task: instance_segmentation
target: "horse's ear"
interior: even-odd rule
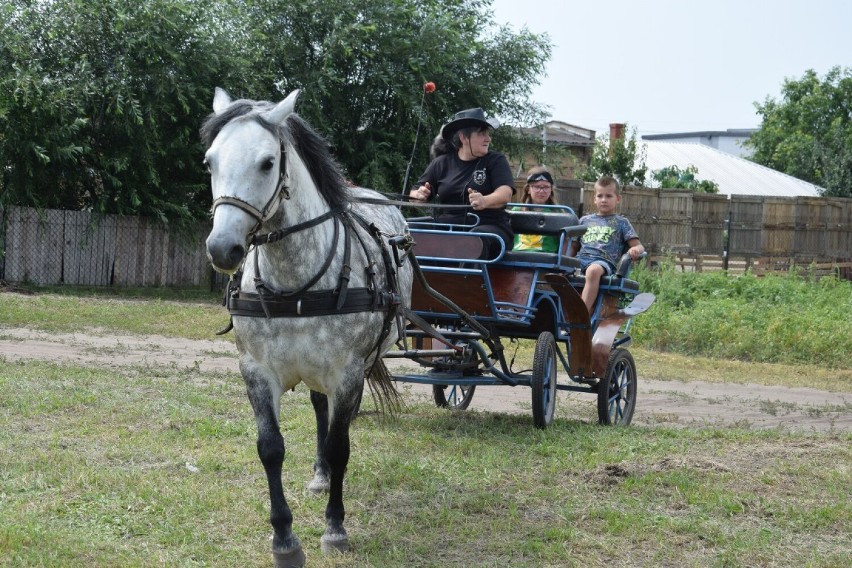
[[[264,119],[273,124],[282,124],[287,117],[294,111],[296,101],[301,91],[297,89],[290,93],[284,100],[277,104],[274,108],[263,115]]]
[[[215,88],[213,103],[213,109],[215,114],[219,114],[227,108],[230,104],[232,100],[229,94],[223,89],[219,87]]]

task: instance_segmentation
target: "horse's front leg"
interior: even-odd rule
[[[328,400],[327,396],[319,392],[311,390],[310,395],[310,399],[315,413],[317,430],[316,447],[316,457],[314,465],[314,476],[308,485],[308,489],[313,493],[317,493],[328,492],[330,487],[329,467],[325,457],[325,445],[328,433]]]
[[[349,548],[348,536],[343,525],[345,516],[343,500],[343,482],[350,455],[350,446],[349,427],[358,409],[364,385],[364,366],[355,364],[347,368],[342,382],[334,394],[331,403],[328,433],[325,443],[325,461],[329,467],[330,478],[329,497],[325,514],[327,526],[321,540],[321,548],[323,552],[346,552]]]
[[[270,499],[270,522],[273,528],[272,552],[276,568],[301,568],[307,560],[300,542],[292,530],[292,513],[284,496],[282,481],[282,466],[285,454],[284,440],[280,432],[277,409],[280,401],[280,388],[275,380],[267,377],[255,366],[241,361],[241,369],[246,384],[248,397],[254,411],[258,431],[257,451],[266,473]]]

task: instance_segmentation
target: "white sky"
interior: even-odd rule
[[[598,136],[608,134],[610,122],[626,122],[641,135],[647,134],[759,127],[760,119],[752,103],[764,101],[768,95],[779,100],[784,78],[800,79],[807,69],[815,69],[821,79],[832,66],[852,67],[852,1],[844,0],[562,0],[493,0],[494,22],[510,24],[517,33],[523,26],[536,33],[548,32],[555,47],[541,84],[533,88],[533,100],[553,107],[551,118],[595,130]]]

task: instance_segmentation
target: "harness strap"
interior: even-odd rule
[[[274,231],[264,235],[256,235],[252,237],[250,244],[255,245],[260,245],[274,242],[282,239],[291,234],[313,227],[322,223],[329,219],[343,213],[340,208],[330,210],[323,214],[317,217],[301,223],[280,230]]]
[[[352,231],[351,223],[344,211],[341,216],[344,227],[344,254],[340,273],[338,279],[338,283],[335,292],[338,296],[337,304],[339,308],[344,305],[348,292],[348,285],[350,280],[351,264],[351,251],[350,234]]]
[[[263,317],[271,318],[286,317],[307,317],[376,311],[386,312],[394,306],[394,300],[390,294],[382,292],[377,310],[371,310],[376,292],[362,287],[350,289],[342,306],[338,306],[338,296],[334,290],[314,291],[306,292],[299,298],[289,298],[241,292],[237,295],[230,296],[227,300],[227,308],[232,316]]]
[[[255,277],[254,279],[256,287],[259,291],[267,291],[271,294],[275,294],[284,297],[290,298],[298,296],[304,293],[317,282],[327,271],[335,255],[339,236],[339,221],[336,216],[334,219],[334,229],[333,240],[326,258],[323,265],[315,275],[305,284],[300,289],[289,291],[270,291],[263,281],[259,271],[259,263],[256,257],[255,262]],[[255,253],[257,254],[258,247],[255,247]]]

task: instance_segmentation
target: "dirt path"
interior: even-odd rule
[[[852,393],[830,393],[815,389],[651,380],[644,379],[639,368],[639,390],[634,425],[736,425],[754,428],[780,428],[811,431],[852,431]],[[67,334],[45,333],[22,328],[1,328],[0,333],[0,362],[33,359],[72,362],[87,365],[121,366],[138,365],[196,367],[203,371],[220,370],[238,373],[235,347],[227,340],[190,340],[150,336],[125,336],[103,335],[96,331]],[[470,409],[529,414],[531,390],[526,387],[478,387]],[[560,391],[557,401],[557,416],[582,420],[595,420],[595,396]],[[430,387],[406,384],[402,388],[411,397],[430,397]],[[408,360],[393,364],[412,366]]]

